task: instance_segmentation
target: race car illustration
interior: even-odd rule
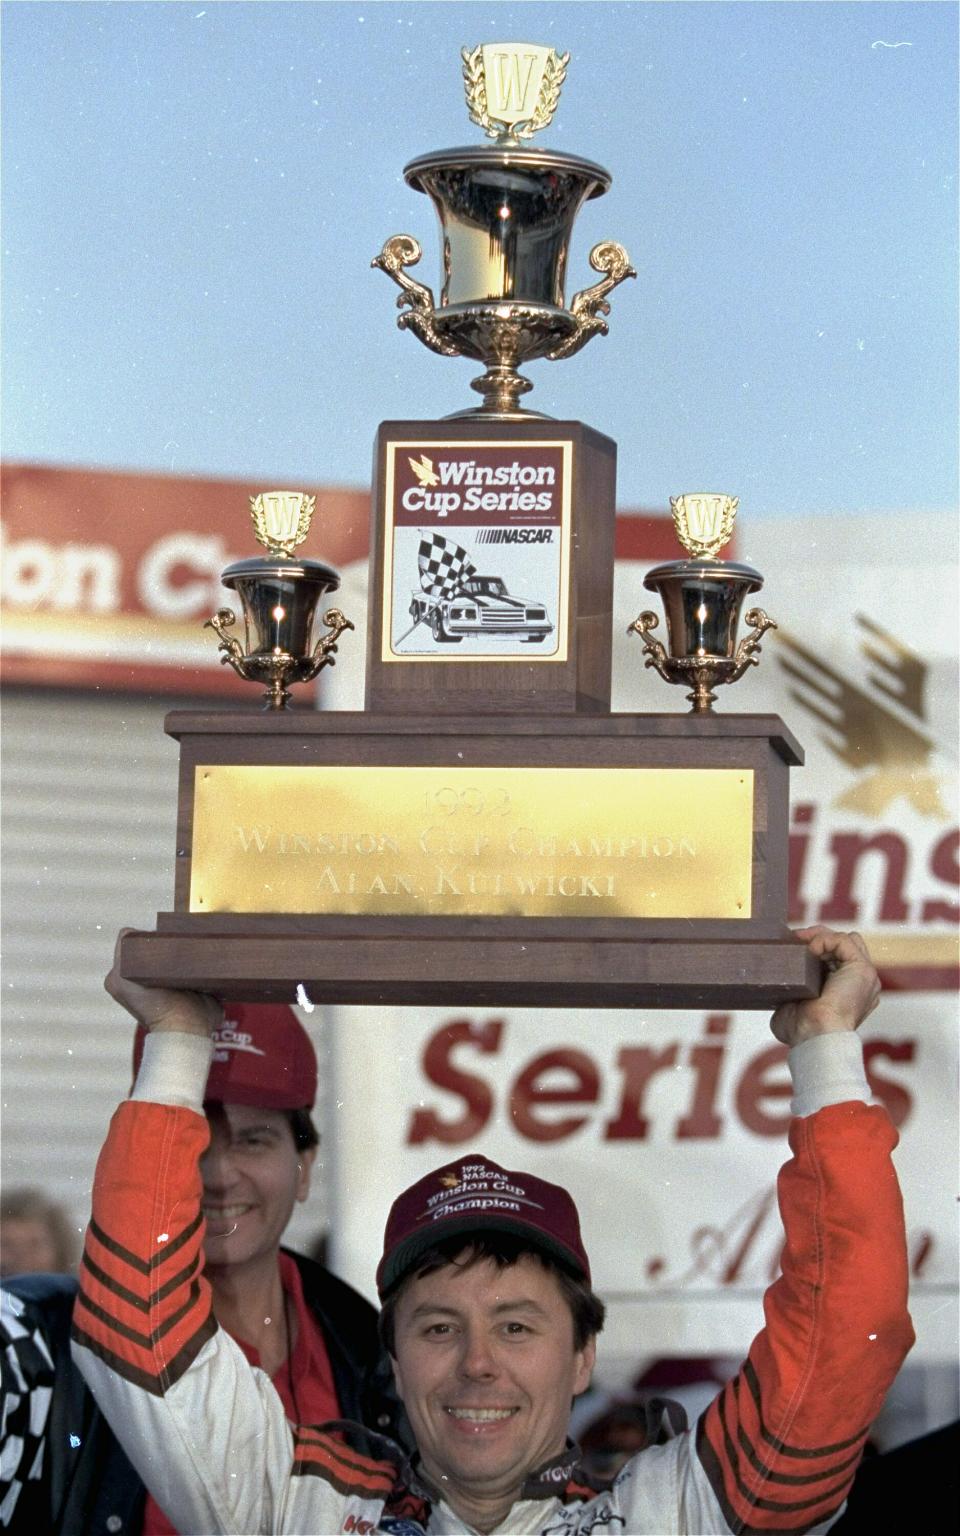
[[[505,634],[518,635],[527,643],[541,643],[553,628],[544,606],[536,602],[528,602],[510,595],[502,578],[492,575],[474,574],[463,578],[456,591],[448,596],[413,590],[409,614],[416,623],[428,623],[435,642],[459,642],[466,636]]]

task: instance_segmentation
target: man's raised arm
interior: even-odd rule
[[[270,1529],[284,1497],[293,1458],[293,1438],[278,1397],[265,1374],[252,1369],[236,1344],[216,1323],[203,1268],[200,1159],[210,1136],[201,1104],[211,1055],[211,1035],[222,1015],[218,1002],[199,994],[136,987],[120,978],[115,967],[105,983],[110,994],[150,1030],[132,1099],[118,1108],[98,1163],[73,1325],[74,1357],[119,1441],[156,1499],[179,1530],[204,1532]]]
[[[797,933],[826,965],[825,983],[818,999],[782,1005],[771,1018],[772,1033],[787,1047],[795,1091],[789,1141],[793,1156],[779,1174],[778,1195],[785,1236],[781,1275],[764,1296],[765,1326],[752,1345],[743,1367],[701,1418],[696,1433],[696,1460],[685,1488],[684,1530],[716,1529],[702,1523],[714,1498],[728,1528],[736,1533],[821,1531],[831,1524],[848,1493],[870,1426],[914,1338],[907,1309],[908,1270],[901,1195],[890,1156],[898,1137],[884,1109],[871,1103],[856,1029],[880,1000],[880,984],[861,937],[815,926]]]

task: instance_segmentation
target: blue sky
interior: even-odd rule
[[[438,287],[439,245],[432,206],[403,183],[402,165],[425,151],[484,140],[465,114],[458,49],[494,38],[542,41],[574,55],[556,117],[539,142],[597,160],[613,173],[613,188],[579,215],[567,295],[592,280],[586,253],[602,237],[625,243],[640,276],[613,293],[610,333],[567,362],[530,364],[537,409],[591,422],[620,443],[620,505],[658,507],[682,488],[725,489],[754,515],[948,509],[956,500],[957,12],[953,5],[680,0],[652,4],[264,3],[13,3],[4,4],[4,457],[313,483],[366,484],[376,422],[391,417],[435,418],[476,402],[468,387],[477,365],[435,356],[395,327],[395,286],[368,265],[388,235],[408,230],[425,248],[418,276]]]

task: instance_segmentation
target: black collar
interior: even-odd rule
[[[562,1451],[537,1467],[524,1479],[517,1500],[548,1500],[557,1498],[566,1503],[571,1497],[588,1498],[601,1490],[595,1484],[595,1480],[587,1477],[582,1466],[582,1454],[575,1442],[569,1440]],[[402,1475],[405,1486],[414,1494],[435,1503],[445,1499],[444,1493],[426,1474],[418,1452],[405,1463]]]

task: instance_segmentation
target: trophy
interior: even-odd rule
[[[312,645],[315,614],[321,597],[340,588],[340,575],[331,567],[315,559],[293,559],[294,550],[307,536],[315,507],[315,498],[304,493],[273,491],[249,498],[256,539],[267,549],[269,558],[257,557],[232,563],[221,574],[222,585],[238,592],[243,608],[246,645],[225,632],[237,622],[234,611],[224,607],[203,626],[213,628],[220,640],[221,663],[230,665],[243,679],[266,683],[264,709],[284,710],[291,696],[288,684],[310,681],[326,665],[334,665],[339,636],[355,626],[335,607],[322,616],[329,633]]]
[[[647,639],[648,662],[672,680],[694,682],[694,715],[610,712],[616,445],[592,426],[522,409],[522,362],[566,357],[606,329],[607,293],[633,271],[621,247],[602,240],[590,258],[603,279],[564,304],[566,256],[577,210],[611,186],[611,176],[591,161],[528,146],[555,111],[569,57],[531,44],[485,44],[462,53],[470,116],[494,142],[418,156],[405,167],[408,184],[431,195],[441,222],[443,278],[439,301],[406,273],[421,251],[410,235],[393,236],[374,263],[399,283],[400,324],[437,353],[482,361],[481,406],[440,420],[385,420],[377,430],[371,515],[370,594],[364,711],[286,711],[288,688],[330,663],[347,619],[330,608],[323,639],[312,638],[320,599],[339,585],[334,570],[294,556],[312,509],[308,498],[272,492],[253,500],[254,523],[268,556],[231,565],[222,578],[243,601],[247,644],[234,639],[229,609],[212,618],[225,663],[268,686],[266,710],[170,714],[165,727],[181,746],[174,910],[158,914],[156,933],[126,933],[120,952],[125,977],[247,1000],[451,1006],[766,1007],[817,992],[818,966],[787,930],[788,770],[803,754],[778,716],[713,714],[711,688],[749,666],[767,618],[748,614],[755,637],[734,647],[741,598],[761,585],[757,572],[715,558],[729,534],[735,505],[728,497],[677,497],[674,512],[691,559],[660,567],[647,578],[667,607],[669,650]],[[656,621],[644,613],[633,627],[645,636]]]
[[[429,194],[438,215],[442,246],[440,302],[405,270],[421,259],[421,245],[408,233],[391,237],[373,262],[400,286],[398,324],[441,355],[478,358],[487,370],[472,383],[484,402],[433,422],[384,422],[376,446],[366,707],[449,713],[604,714],[610,707],[616,446],[610,439],[580,421],[557,422],[518,403],[532,385],[517,369],[534,358],[562,359],[607,331],[608,293],[634,271],[622,246],[605,239],[594,246],[590,261],[603,278],[565,304],[566,266],[574,222],[584,204],[609,190],[612,176],[594,161],[528,144],[554,117],[570,57],[531,43],[492,43],[461,50],[468,113],[493,142],[419,155],[404,167],[411,188]]]
[[[644,637],[645,667],[653,667],[667,682],[694,686],[688,696],[693,714],[709,714],[716,697],[711,688],[737,681],[749,667],[758,664],[761,636],[776,625],[761,608],[750,608],[744,620],[754,633],[736,642],[743,598],[763,586],[763,577],[751,566],[720,560],[716,556],[732,535],[739,499],[715,493],[690,493],[670,499],[679,541],[693,559],[668,562],[651,570],[643,581],[646,589],[659,593],[666,617],[669,650],[649,635],[658,625],[658,615],[644,610],[627,629]]]
[[[407,233],[391,237],[373,262],[401,287],[398,323],[436,353],[479,359],[487,371],[470,385],[484,398],[482,406],[456,413],[454,418],[509,419],[537,414],[524,410],[517,402],[533,385],[517,371],[518,365],[540,357],[556,360],[578,352],[594,335],[607,333],[608,293],[625,278],[637,276],[622,246],[608,239],[593,246],[589,260],[601,281],[576,293],[568,310],[564,302],[565,271],[574,222],[583,202],[606,193],[612,179],[600,165],[574,155],[525,146],[525,142],[552,121],[570,58],[544,46],[502,42],[461,50],[469,116],[493,139],[493,145],[451,149],[417,157],[403,168],[408,185],[431,196],[439,219],[442,240],[443,282],[438,306],[430,288],[406,275],[422,256],[421,244]]]

